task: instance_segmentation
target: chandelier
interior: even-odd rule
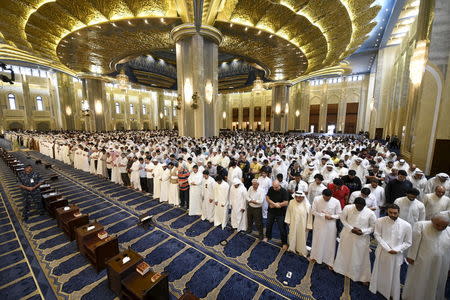
[[[129,80],[128,76],[125,74],[125,70],[123,69],[121,69],[120,73],[116,76],[116,80],[119,88],[122,89],[126,89],[128,88],[130,83]]]
[[[259,93],[265,91],[264,84],[260,77],[258,76],[257,76],[253,83],[254,87],[253,85],[252,92],[254,92]]]

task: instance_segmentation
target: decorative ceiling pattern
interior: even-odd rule
[[[115,72],[107,74],[112,77],[116,77],[120,70],[124,70],[130,81],[133,83],[145,85],[153,87],[177,90],[176,58],[174,49],[166,49],[154,51],[149,55],[140,56],[122,63],[117,64]],[[259,76],[263,81],[269,81],[264,77],[265,71],[255,63],[246,61],[240,57],[226,53],[221,52],[219,55],[218,87],[220,92],[226,92],[238,89],[251,89],[253,81]]]
[[[1,0],[0,5],[3,15],[0,21],[0,40],[16,48],[65,66],[76,72],[108,74],[115,70],[115,64],[161,49],[173,48],[174,44],[169,35],[170,29],[184,22],[194,22],[194,1],[188,0]],[[364,42],[376,23],[372,21],[381,7],[373,4],[375,0],[204,0],[201,19],[204,24],[215,26],[223,33],[224,37],[219,51],[239,56],[264,68],[267,77],[273,80],[291,80],[337,64],[354,52]]]

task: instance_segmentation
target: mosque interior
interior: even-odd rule
[[[374,140],[399,139],[398,154],[421,169],[428,176],[450,169],[450,159],[447,154],[450,144],[450,4],[447,0],[60,0],[0,0],[0,134],[14,130],[53,131],[178,130],[179,135],[200,138],[216,136],[222,131],[240,130],[294,134],[363,134]],[[13,152],[18,161],[33,164],[40,159],[53,165],[53,171],[37,165],[36,169],[45,176],[59,175],[54,187],[118,237],[121,249],[131,248],[140,253],[156,271],[169,273],[170,299],[178,299],[186,288],[203,299],[336,299],[340,297],[379,299],[364,287],[307,261],[295,254],[282,252],[276,243],[259,243],[257,237],[215,228],[177,208],[155,201],[149,196],[103,180],[79,170],[69,169],[62,162],[31,152]],[[97,272],[77,250],[76,243],[66,238],[53,219],[37,215],[24,222],[17,216],[23,205],[15,174],[0,160],[0,258],[0,294],[9,299],[114,299],[115,295],[108,286],[106,271]],[[151,214],[159,225],[148,230],[135,225],[143,213]],[[293,268],[297,271],[288,278],[284,275]]]

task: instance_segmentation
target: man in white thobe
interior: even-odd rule
[[[233,229],[237,229],[237,231],[245,231],[247,228],[247,217],[246,212],[247,204],[246,199],[247,195],[247,191],[241,180],[234,178],[233,181],[233,186],[231,186],[229,194],[231,209],[231,225]]]
[[[434,193],[425,194],[422,200],[425,206],[426,213],[425,220],[430,220],[432,216],[440,212],[445,211],[450,211],[450,198],[445,195],[445,188],[442,186],[436,186]]]
[[[210,176],[209,177],[209,172],[210,171],[207,170],[203,171],[202,192],[203,201],[202,204],[202,214],[201,219],[203,220],[207,219],[210,223],[214,221],[214,211],[215,207],[214,198],[214,187],[216,183],[214,179]]]
[[[154,158],[153,161],[154,165],[153,174],[154,178],[153,179],[153,199],[159,199],[161,195],[160,196],[161,186],[161,180],[162,174],[164,170],[161,164]]]
[[[130,168],[131,172],[130,176],[130,180],[132,188],[136,189],[140,191],[142,190],[141,187],[139,173],[141,166],[141,165],[138,159],[134,158],[133,157],[134,161]]]
[[[199,170],[198,166],[195,165],[192,170],[188,178],[189,187],[189,215],[202,215],[202,188],[203,174]]]
[[[169,162],[168,167],[170,170],[169,189],[168,200],[169,204],[173,205],[177,207],[179,206],[180,202],[179,196],[178,181],[178,168],[174,166],[174,164]]]
[[[227,224],[228,219],[229,197],[228,198],[229,190],[229,184],[223,180],[223,178],[219,175],[217,178],[216,183],[214,187],[214,201],[215,205],[214,214],[214,226],[219,226],[220,224],[223,230]]]
[[[309,230],[312,230],[312,220],[311,205],[308,200],[305,200],[307,195],[302,191],[296,191],[294,194],[295,201],[290,201],[287,210],[285,217],[285,223],[289,225],[288,242],[289,246],[288,250],[294,252],[298,253],[303,256],[306,257],[308,253],[306,246],[307,235]]]
[[[373,293],[379,292],[388,299],[392,297],[393,300],[400,300],[400,269],[404,259],[403,252],[411,246],[412,238],[412,230],[410,224],[399,217],[399,212],[400,208],[395,204],[390,204],[387,209],[388,216],[377,219],[375,226],[374,236],[378,242],[378,245],[375,253],[376,257],[373,268],[369,289]]]
[[[252,186],[250,186],[247,192],[247,200],[248,204],[247,211],[247,234],[250,234],[252,232],[253,222],[256,225],[258,232],[259,239],[261,240],[264,238],[263,234],[262,213],[262,209],[263,203],[265,199],[266,194],[263,189],[259,187],[259,181],[255,177],[252,181]]]
[[[370,194],[374,196],[376,200],[378,208],[378,209],[375,213],[378,219],[380,208],[381,208],[385,206],[385,192],[383,187],[379,186],[379,183],[377,179],[371,179],[369,184],[364,185],[363,187],[365,188],[369,188],[371,192]]]
[[[323,190],[327,189],[326,188],[326,186],[322,183],[323,181],[323,177],[321,174],[317,174],[314,176],[314,180],[313,182],[309,184],[307,195],[308,201],[309,199],[310,204],[312,204],[315,198],[322,195]]]
[[[261,188],[264,194],[264,199],[267,194],[268,190],[272,187],[272,181],[268,176],[267,172],[263,170],[262,172],[261,170],[261,176],[259,176],[258,180],[259,188]],[[267,218],[268,206],[267,200],[263,202],[262,210],[263,218]]]
[[[229,168],[227,178],[229,186],[230,185],[232,185],[234,177],[240,180],[242,180],[242,175],[243,177],[242,171],[239,166],[238,167],[235,161],[232,161]]]
[[[424,204],[417,199],[417,198],[420,193],[419,189],[413,188],[407,191],[407,196],[398,198],[394,202],[394,204],[398,205],[400,209],[399,217],[408,222],[413,229],[415,223],[419,221],[425,221],[425,208]]]
[[[433,193],[435,190],[437,186],[443,186],[446,190],[447,194],[445,195],[450,196],[450,179],[448,174],[444,173],[439,173],[434,177],[429,179],[426,184],[425,193]]]
[[[340,235],[340,240],[336,258],[334,265],[334,271],[356,281],[367,283],[370,281],[371,273],[370,257],[369,253],[370,235],[373,232],[376,219],[375,213],[366,206],[365,198],[357,197],[353,204],[345,206],[340,217],[340,219],[343,225],[343,229]]]
[[[407,260],[409,264],[407,274],[405,285],[403,290],[402,299],[409,300],[417,300],[428,299],[445,300],[445,288],[447,280],[450,262],[450,226],[450,218],[446,215],[441,213],[432,217],[431,221],[425,221],[417,222],[413,228],[412,241],[412,245],[408,252]]]
[[[335,257],[335,246],[337,234],[336,220],[338,219],[342,211],[340,201],[332,196],[331,190],[326,189],[322,191],[322,195],[315,198],[312,205],[312,213],[314,217],[312,247],[310,257],[311,261],[319,263],[325,263],[331,270],[333,266]]]
[[[419,170],[421,169],[416,168],[408,178],[408,180],[412,183],[413,187],[419,190],[420,194],[417,198],[417,199],[421,201],[424,194],[425,194],[425,190],[427,185],[427,181],[425,176],[424,175],[423,171]]]
[[[170,183],[170,169],[168,169],[166,164],[165,163],[161,165],[163,170],[161,173],[160,182],[160,202],[168,202],[169,189]]]

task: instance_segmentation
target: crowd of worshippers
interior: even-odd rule
[[[49,135],[12,134],[11,138],[34,144],[41,152],[87,172],[103,177],[137,190],[152,194],[154,199],[188,209],[189,215],[196,215],[223,228],[230,222],[232,228],[249,233],[256,227],[259,238],[268,241],[272,238],[273,224],[278,226],[283,249],[295,252],[350,278],[370,285],[369,289],[374,293],[379,292],[387,298],[400,299],[400,267],[404,261],[410,264],[402,299],[444,299],[445,287],[450,261],[450,230],[449,226],[450,203],[450,179],[446,173],[440,173],[427,180],[423,171],[402,159],[378,141],[331,136],[291,136],[269,133],[228,132],[213,138],[196,139],[178,136],[170,131],[136,132],[124,133],[117,132],[93,134],[81,133],[60,133]],[[376,258],[372,272],[369,255],[372,234],[378,243],[375,253]],[[306,246],[309,231],[312,231],[312,246]],[[264,233],[263,219],[267,219]],[[336,254],[336,239],[339,243]]]

